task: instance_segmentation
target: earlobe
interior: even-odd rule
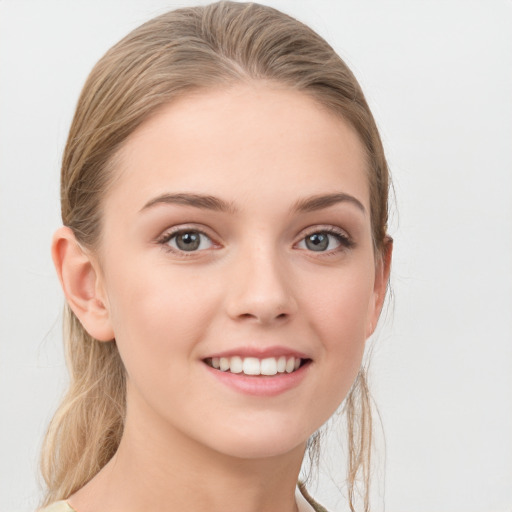
[[[111,324],[106,298],[102,293],[101,278],[90,256],[80,245],[76,239],[72,230],[67,227],[60,227],[53,236],[52,247],[52,258],[66,299],[70,307],[88,333],[94,338],[100,341],[110,341],[115,337]]]
[[[373,310],[369,324],[367,333],[367,337],[372,335],[376,326],[382,310],[388,286],[391,266],[393,247],[393,240],[389,235],[384,241],[382,251],[376,269],[374,288],[374,301]]]

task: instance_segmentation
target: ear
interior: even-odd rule
[[[97,265],[92,258],[80,245],[76,239],[72,230],[67,227],[62,227],[55,232],[52,242],[52,258],[66,299],[70,307],[88,333],[94,338],[100,341],[111,341],[114,337],[114,333],[112,328],[101,276]]]
[[[384,241],[382,250],[376,262],[376,267],[372,307],[370,313],[369,320],[369,324],[367,328],[367,337],[371,336],[375,330],[382,310],[388,286],[391,266],[393,247],[393,239],[388,236]]]

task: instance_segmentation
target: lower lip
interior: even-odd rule
[[[273,376],[251,376],[240,373],[237,374],[229,372],[225,372],[215,369],[204,363],[206,369],[215,378],[225,385],[242,394],[266,397],[277,396],[298,386],[307,374],[311,362],[308,362],[292,373],[279,373]]]

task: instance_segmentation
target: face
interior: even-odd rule
[[[102,239],[97,253],[101,278],[100,288],[128,379],[128,422],[143,422],[173,438],[181,438],[224,454],[247,458],[280,455],[302,445],[333,413],[345,397],[360,367],[365,341],[378,318],[385,282],[374,255],[371,236],[369,193],[363,147],[353,129],[302,93],[255,84],[195,94],[169,105],[138,129],[119,153],[116,182],[105,198]]]

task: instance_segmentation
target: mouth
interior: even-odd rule
[[[250,376],[273,376],[281,374],[290,374],[295,372],[307,364],[312,360],[291,356],[269,357],[265,358],[249,357],[233,356],[231,357],[213,357],[204,359],[205,363],[212,368],[221,372],[237,374],[242,374]]]

